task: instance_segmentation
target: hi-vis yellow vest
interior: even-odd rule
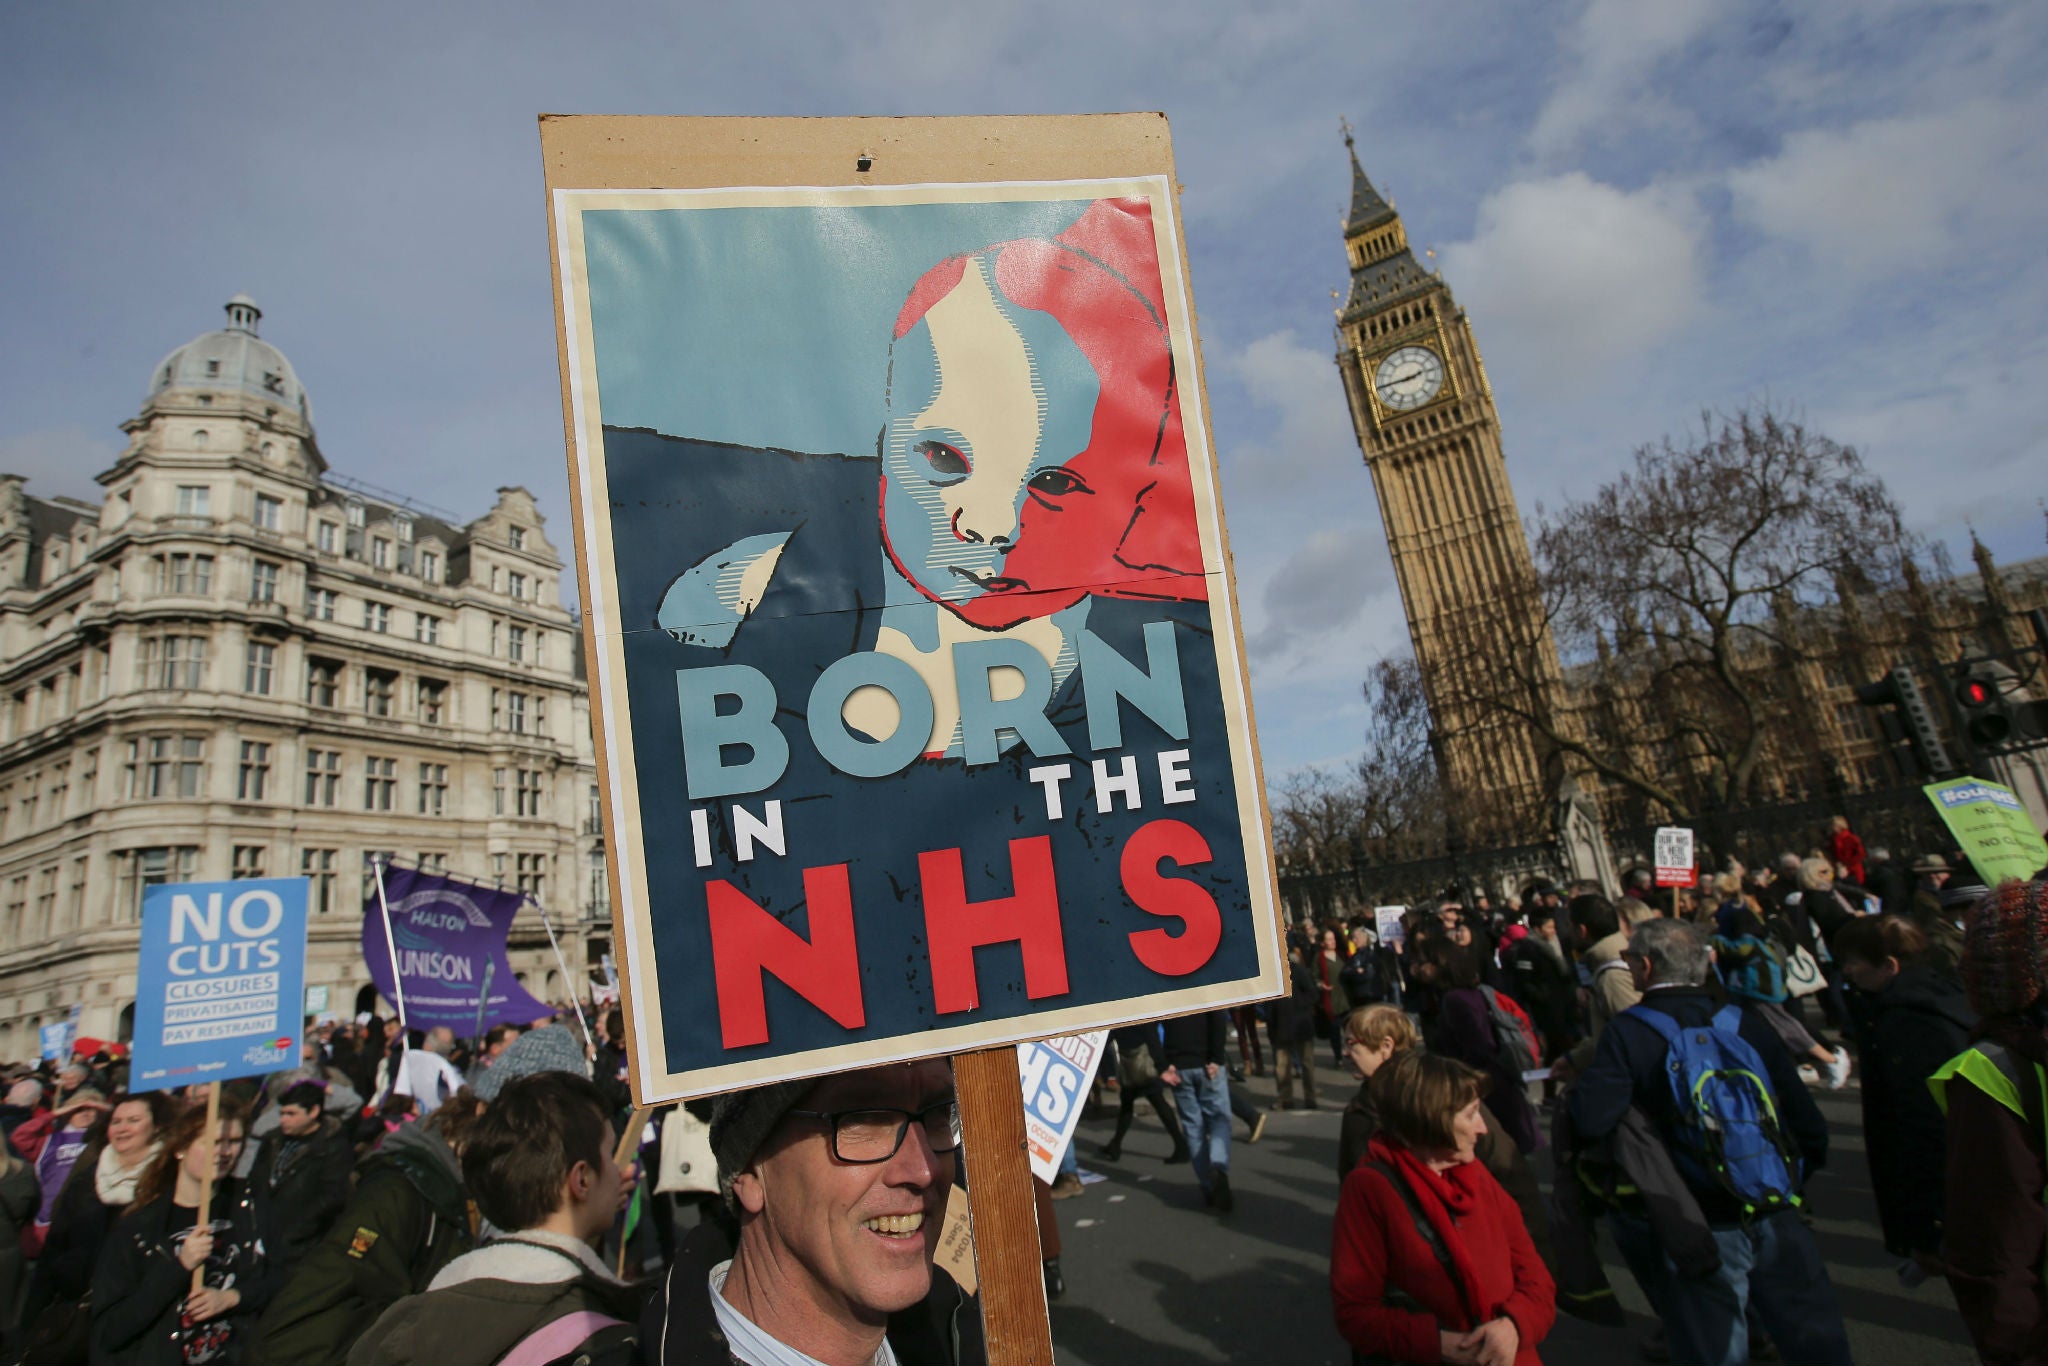
[[[2042,1113],[2048,1114],[2048,1077],[2038,1065],[2029,1067],[2002,1044],[1981,1040],[1951,1060],[1929,1078],[1928,1083],[1937,1104],[1946,1115],[1948,1108],[1947,1086],[1956,1079],[1966,1082],[2009,1109],[2025,1123],[2026,1111],[2021,1086],[2030,1084],[2036,1087],[2044,1103]]]

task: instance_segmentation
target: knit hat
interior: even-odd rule
[[[729,1207],[739,1212],[732,1188],[733,1179],[751,1163],[755,1155],[786,1113],[815,1085],[815,1078],[785,1081],[722,1095],[713,1100],[708,1138],[717,1163],[720,1189]]]
[[[1970,1006],[1982,1017],[2016,1013],[2039,999],[2048,988],[2048,883],[2009,881],[1983,899],[1966,919],[1961,970]]]
[[[589,1071],[583,1051],[574,1034],[564,1025],[549,1025],[526,1032],[515,1040],[487,1067],[472,1070],[469,1080],[470,1089],[480,1100],[492,1101],[507,1084],[526,1076],[549,1071],[562,1071],[589,1078]]]

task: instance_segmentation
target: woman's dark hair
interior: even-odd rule
[[[1830,950],[1838,960],[1854,960],[1876,965],[1888,958],[1896,959],[1902,968],[1918,961],[1929,949],[1930,941],[1925,932],[1908,917],[1898,914],[1883,914],[1875,917],[1858,917],[1843,925],[1830,942]]]
[[[1489,1092],[1492,1082],[1487,1074],[1460,1061],[1418,1049],[1398,1052],[1374,1074],[1369,1084],[1383,1133],[1418,1155],[1453,1150],[1457,1145],[1452,1125],[1459,1113]]]
[[[474,1122],[485,1111],[486,1105],[466,1084],[441,1104],[425,1122],[432,1124],[455,1153],[461,1154],[470,1138]]]
[[[556,1211],[563,1198],[563,1185],[579,1161],[598,1173],[604,1168],[607,1116],[603,1101],[593,1082],[571,1073],[550,1071],[529,1075],[506,1085],[471,1126],[461,1157],[465,1184],[484,1216],[501,1231],[514,1232],[538,1226]]]
[[[208,1108],[203,1102],[183,1108],[160,1130],[162,1149],[138,1182],[135,1197],[127,1212],[131,1214],[161,1198],[169,1196],[175,1189],[176,1177],[184,1155],[205,1134]],[[247,1107],[224,1094],[218,1107],[217,1124],[233,1122],[241,1125],[246,1142],[249,1118]]]
[[[1439,926],[1417,935],[1413,947],[1417,965],[1428,965],[1434,969],[1434,985],[1444,989],[1477,987],[1481,980],[1480,969],[1473,949],[1459,946],[1450,939],[1446,930]]]

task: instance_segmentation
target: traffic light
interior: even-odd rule
[[[1856,689],[1856,697],[1862,704],[1885,709],[1883,718],[1890,722],[1892,709],[1896,709],[1900,726],[1918,764],[1929,776],[1940,777],[1958,771],[1940,734],[1926,698],[1911,670],[1904,666],[1895,666],[1884,678]]]
[[[1955,680],[1953,693],[1965,736],[1970,745],[1981,752],[1996,751],[2009,746],[2048,737],[2048,703],[2035,700],[2012,669],[1994,659],[1973,663]]]

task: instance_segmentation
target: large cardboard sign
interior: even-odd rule
[[[250,1076],[299,1065],[307,923],[307,880],[292,878],[159,885],[146,889],[143,902],[130,1090],[143,1091]]]
[[[1276,897],[1164,119],[1153,116],[968,120],[544,119],[578,555],[637,1095],[643,1103],[868,1063],[989,1047],[1267,997],[1280,991]]]
[[[1968,777],[1927,785],[1924,790],[1956,841],[1988,885],[1994,887],[2008,879],[2029,879],[2048,863],[2048,846],[2019,798],[2010,787],[1988,780]]]

